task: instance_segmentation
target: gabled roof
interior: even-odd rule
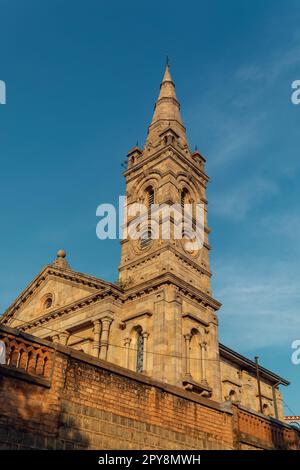
[[[68,281],[83,288],[86,287],[87,291],[87,297],[93,289],[95,293],[108,288],[106,287],[114,287],[117,291],[119,288],[114,284],[83,273],[77,272],[72,270],[68,267],[62,267],[55,264],[45,266],[42,270],[24,290],[20,294],[12,304],[8,308],[0,318],[0,323],[6,324],[10,318],[12,318],[19,309],[33,296],[36,291],[50,276],[60,278]]]

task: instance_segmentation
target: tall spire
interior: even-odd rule
[[[159,133],[164,131],[167,127],[172,127],[182,139],[183,143],[186,143],[186,135],[185,128],[183,124],[180,112],[180,104],[177,98],[174,83],[170,71],[169,65],[167,61],[163,78],[160,87],[160,92],[156,103],[152,120],[149,128],[147,142],[154,142],[158,136]]]
[[[164,76],[160,86],[160,91],[158,99],[155,106],[155,109],[151,124],[151,125],[160,120],[169,120],[167,121],[175,120],[182,124],[182,121],[180,113],[180,105],[177,99],[175,90],[175,86],[173,81],[171,75],[168,63],[166,65]]]

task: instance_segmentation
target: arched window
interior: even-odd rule
[[[142,373],[144,369],[144,338],[142,332],[142,330],[139,326],[136,330],[137,337],[136,342],[136,372]]]
[[[4,341],[0,340],[0,366],[2,363],[2,365],[6,364],[6,343],[5,345]]]
[[[152,238],[151,225],[151,207],[154,203],[154,190],[152,186],[148,186],[145,191],[144,203],[146,207],[148,210],[148,221],[146,221],[145,228],[140,238],[140,248],[143,249],[147,247],[150,243]]]
[[[195,227],[194,221],[195,211],[194,201],[191,198],[190,194],[187,188],[183,188],[180,194],[180,202],[182,211],[183,221],[184,222],[182,228],[182,236],[186,235],[187,229],[194,229]],[[189,236],[186,238],[190,238]]]
[[[182,210],[184,210],[184,206],[189,203],[189,193],[187,189],[185,188],[183,188],[181,192],[181,206]]]
[[[199,382],[203,379],[201,366],[202,368],[201,359],[201,352],[200,345],[201,339],[199,331],[197,329],[193,328],[191,331],[190,350],[190,369],[191,375],[194,381]]]
[[[152,186],[148,186],[145,191],[145,203],[148,209],[151,209],[151,205],[155,204],[154,203],[154,190]]]

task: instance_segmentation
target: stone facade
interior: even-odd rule
[[[6,344],[6,365],[0,366],[0,449],[183,449],[187,450],[224,449],[300,449],[300,433],[281,421],[249,411],[237,403],[226,402],[222,404],[174,386],[170,385],[99,359],[88,354],[23,333],[18,330],[0,325],[0,340]]]
[[[191,204],[193,209],[200,203],[204,211],[204,239],[202,248],[188,249],[186,243],[190,235],[185,233],[183,239],[177,239],[172,231],[168,240],[161,236],[157,239],[144,237],[153,229],[147,218],[142,226],[140,239],[134,240],[129,237],[123,240],[118,283],[113,284],[73,270],[68,263],[64,252],[60,250],[54,263],[46,266],[21,294],[2,317],[2,323],[61,345],[65,345],[94,357],[142,374],[143,378],[150,378],[189,392],[196,396],[208,398],[215,403],[235,403],[255,412],[283,419],[282,401],[278,386],[289,382],[260,366],[261,402],[259,398],[256,366],[252,361],[219,344],[217,311],[222,305],[212,296],[210,271],[206,189],[209,179],[205,171],[205,160],[199,151],[191,152],[188,145],[186,133],[180,114],[180,106],[175,93],[175,87],[167,65],[144,148],[134,147],[128,154],[128,164],[125,172],[127,204],[129,208],[133,203],[176,205]],[[171,228],[176,229],[176,215],[170,214]],[[162,231],[165,214],[158,219],[158,227]],[[198,223],[192,212],[191,217],[192,226]],[[127,225],[134,221],[133,217],[127,220]]]

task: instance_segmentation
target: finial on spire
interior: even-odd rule
[[[170,56],[166,55],[166,66],[169,66],[169,57]]]
[[[169,65],[169,59],[167,55],[166,62],[166,63],[164,75],[161,85],[166,82],[171,82],[173,86],[174,87],[174,83],[171,76]],[[176,99],[175,89],[175,87],[174,90],[174,96]]]

